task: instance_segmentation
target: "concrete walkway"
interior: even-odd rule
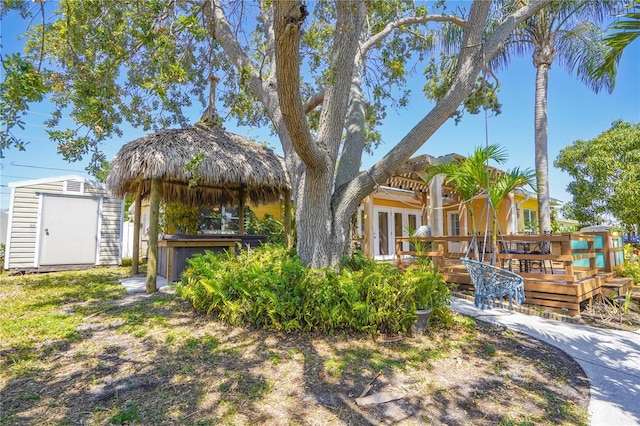
[[[473,302],[453,297],[451,306],[453,310],[476,318],[485,322],[503,326],[527,334],[561,349],[579,363],[589,379],[591,392],[588,409],[591,425],[603,426],[624,425],[640,425],[640,331],[630,332],[604,329],[558,321],[496,308],[482,310],[474,306]]]
[[[137,293],[142,293],[146,291],[146,275],[140,274],[137,275],[121,279],[119,281],[125,288],[128,294]],[[167,280],[161,276],[157,276],[156,285],[158,291],[168,292],[172,291],[172,288],[167,285]]]

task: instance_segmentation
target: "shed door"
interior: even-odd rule
[[[96,258],[99,206],[98,199],[71,197],[49,196],[43,196],[40,236],[40,250],[39,265],[84,264],[95,264]]]

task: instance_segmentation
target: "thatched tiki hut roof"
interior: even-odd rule
[[[133,273],[137,274],[140,227],[140,206],[142,198],[150,197],[149,252],[147,268],[147,292],[156,291],[156,273],[159,206],[161,200],[168,202],[178,202],[192,206],[218,204],[234,204],[240,206],[239,231],[243,234],[243,217],[245,201],[258,205],[279,200],[280,196],[284,195],[286,211],[285,216],[285,229],[290,232],[289,204],[290,200],[290,184],[283,159],[269,149],[249,141],[241,136],[226,132],[218,126],[196,125],[188,128],[165,130],[137,139],[124,145],[113,159],[110,173],[107,179],[107,187],[118,196],[132,194],[136,196],[134,227]]]
[[[166,202],[179,202],[193,206],[211,204],[240,204],[240,190],[244,191],[247,198],[252,204],[259,205],[279,200],[280,195],[291,188],[283,159],[271,150],[235,134],[226,132],[217,126],[211,127],[197,125],[189,128],[165,130],[137,139],[123,146],[113,159],[107,182],[108,188],[119,197],[128,194],[150,194],[152,179],[161,180],[162,199]],[[197,174],[184,168],[199,155],[203,155],[202,160],[195,169],[199,175],[196,186],[190,187],[190,182]]]

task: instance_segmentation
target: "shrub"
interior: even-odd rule
[[[625,277],[631,277],[636,284],[640,284],[640,255],[634,253],[638,251],[636,248],[628,244],[624,245],[624,255],[625,261],[621,264],[616,267],[617,275]]]
[[[283,244],[285,235],[284,230],[284,225],[278,221],[271,215],[267,214],[260,220],[255,213],[248,207],[245,210],[245,233],[252,235],[266,235],[271,243]]]
[[[416,269],[403,273],[388,263],[376,263],[358,254],[344,260],[339,273],[329,269],[312,269],[304,267],[298,257],[280,246],[266,245],[258,248],[242,252],[238,255],[207,252],[193,257],[184,272],[177,290],[181,297],[191,302],[195,309],[215,316],[233,325],[251,325],[268,329],[289,331],[293,330],[316,331],[331,333],[342,330],[384,334],[409,333],[416,318],[416,297],[417,285],[425,271]],[[442,319],[448,311],[445,301],[437,310],[436,318]]]
[[[405,274],[406,279],[412,282],[415,294],[416,306],[419,309],[431,309],[433,320],[438,321],[444,324],[449,324],[451,320],[449,307],[450,303],[450,291],[444,278],[429,258],[419,257],[416,262]]]

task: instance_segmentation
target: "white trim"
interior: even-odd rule
[[[101,189],[106,189],[105,185],[81,176],[79,175],[63,175],[65,176],[50,177],[28,180],[13,182],[8,183],[8,187],[12,188],[33,185],[37,185],[62,181],[72,180],[79,181],[84,184],[88,184],[97,187]]]
[[[395,236],[395,230],[393,229],[392,216],[392,208],[388,206],[374,206],[373,211],[373,229],[374,233],[373,238],[373,254],[375,258],[380,260],[387,259],[388,256],[392,256],[392,250],[393,252],[391,241],[395,241],[394,234]],[[379,219],[380,213],[387,213],[387,221],[386,225],[387,229],[387,254],[379,254],[380,240],[380,224]]]
[[[103,202],[104,198],[102,195],[98,200],[98,215],[97,220],[96,249],[95,264],[96,266],[100,265],[101,240],[102,228],[103,206]]]
[[[39,195],[53,196],[58,197],[71,198],[98,199],[105,196],[104,194],[92,193],[85,193],[83,194],[75,192],[70,192],[48,191],[35,191],[34,194]]]
[[[373,206],[374,229],[373,246],[373,254],[376,260],[387,260],[395,258],[396,254],[395,237],[405,235],[406,230],[408,236],[408,219],[409,215],[416,215],[416,227],[423,225],[422,220],[422,210],[418,208],[414,209],[406,207],[378,206]],[[376,254],[379,244],[379,232],[378,213],[381,211],[388,213],[388,254],[384,255]],[[395,214],[401,214],[401,234],[397,236],[395,226]],[[408,243],[404,243],[404,249],[408,249]]]
[[[459,210],[450,210],[446,212],[447,228],[447,236],[461,236],[462,232],[462,219]],[[461,242],[449,241],[447,243],[447,251],[451,253],[462,252],[463,248]],[[458,234],[452,234],[452,217],[455,215],[458,219]]]
[[[11,239],[12,233],[14,212],[15,192],[15,188],[11,188],[8,223],[7,224],[7,232],[5,246],[5,253],[4,264],[3,266],[5,270],[9,270],[9,261],[11,253]]]
[[[119,247],[117,264],[120,266],[122,265],[124,238],[124,228],[125,224],[124,220],[125,202],[125,197],[121,201],[121,208],[119,220],[120,231],[119,242]]]
[[[34,268],[38,268],[40,259],[40,250],[42,234],[42,228],[41,230],[42,222],[43,206],[44,198],[44,194],[38,194],[38,210],[36,222],[36,237],[34,251]]]

